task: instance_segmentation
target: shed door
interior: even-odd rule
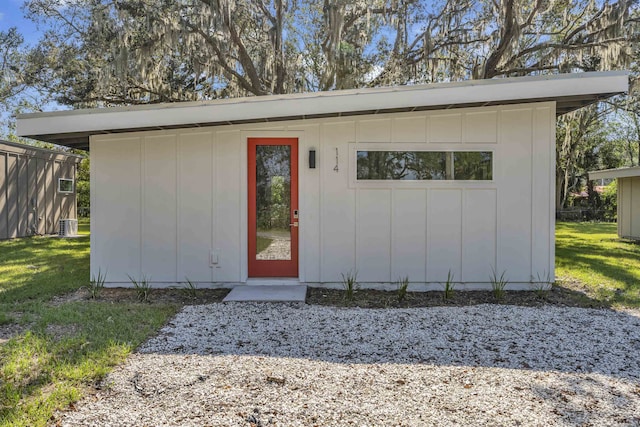
[[[249,138],[248,143],[248,277],[298,277],[298,138]]]

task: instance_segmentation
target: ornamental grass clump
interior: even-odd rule
[[[454,295],[455,288],[455,284],[453,280],[454,278],[454,274],[453,274],[450,269],[448,272],[447,279],[443,286],[444,286],[443,299],[444,300],[446,301],[451,299]]]
[[[128,276],[134,287],[136,292],[137,299],[141,302],[149,302],[149,296],[151,291],[151,287],[150,278],[143,274],[141,280],[136,280],[129,276]]]
[[[97,276],[93,275],[92,274],[88,289],[92,299],[96,299],[100,294],[104,288],[106,277],[106,272],[104,275],[99,268]]]
[[[182,290],[187,297],[191,299],[195,299],[197,296],[197,284],[192,282],[187,278],[185,278],[185,282],[181,285],[183,285]]]
[[[397,287],[396,293],[397,297],[399,303],[403,302],[406,299],[407,295],[407,291],[409,283],[409,279],[408,275],[403,277],[399,278],[396,283]]]
[[[492,291],[494,296],[497,301],[502,301],[504,297],[505,288],[508,282],[505,278],[506,270],[502,272],[500,276],[498,276],[494,268],[492,266],[492,271],[490,280],[492,284]]]
[[[357,281],[357,271],[355,272],[349,271],[347,274],[341,273],[344,291],[345,291],[344,298],[349,302],[353,301],[355,292],[359,289],[359,285]]]
[[[550,273],[546,272],[542,274],[542,277],[539,272],[536,274],[537,278],[533,283],[536,294],[539,299],[546,299],[548,293],[552,284],[551,277]]]

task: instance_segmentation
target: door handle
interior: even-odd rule
[[[296,221],[297,222],[290,223],[289,226],[292,227],[298,227],[299,225],[300,224]]]

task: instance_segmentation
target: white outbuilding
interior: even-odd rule
[[[621,238],[636,239],[640,239],[640,167],[635,167],[621,168],[604,170],[589,172],[589,180],[612,179],[617,179],[617,218],[618,236]]]
[[[91,273],[106,272],[109,285],[128,285],[131,278],[147,278],[155,286],[171,286],[187,280],[203,285],[233,285],[290,278],[288,283],[335,286],[341,283],[343,274],[356,273],[360,285],[384,288],[406,275],[415,289],[440,289],[450,272],[459,289],[490,288],[493,273],[509,281],[508,288],[521,289],[554,279],[555,116],[628,90],[628,75],[623,72],[602,72],[284,95],[208,101],[29,114],[18,117],[18,134],[67,146],[91,149]]]

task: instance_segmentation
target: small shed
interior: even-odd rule
[[[622,238],[636,239],[640,239],[640,167],[630,167],[589,172],[589,180],[610,179],[617,179],[617,214],[618,236]]]
[[[60,219],[76,218],[76,200],[75,181],[77,164],[82,160],[82,156],[5,141],[0,141],[0,239],[5,239],[32,235],[57,233]]]
[[[274,280],[318,286],[341,286],[342,276],[355,272],[362,287],[389,288],[401,277],[408,277],[413,289],[440,289],[451,273],[459,289],[491,288],[492,274],[503,275],[511,289],[524,289],[554,280],[555,117],[628,89],[628,75],[624,72],[603,72],[363,89],[31,114],[18,116],[18,134],[73,147],[91,148],[91,272],[108,272],[107,284],[130,285],[130,278],[147,278],[155,287],[173,286],[188,279],[203,286],[269,283]]]

